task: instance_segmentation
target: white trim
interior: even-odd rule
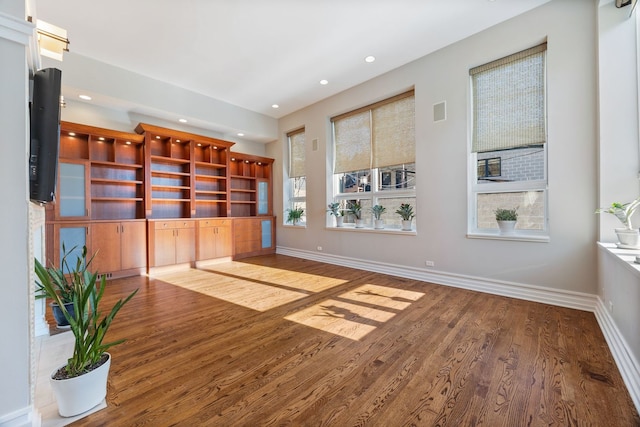
[[[26,46],[30,44],[30,39],[33,35],[35,29],[35,25],[25,20],[20,20],[13,16],[0,12],[0,37]]]
[[[277,246],[275,253],[369,271],[459,288],[558,306],[586,311],[594,312],[596,307],[597,299],[596,295],[578,292],[562,290],[513,282],[491,280],[479,277],[456,274],[430,269],[410,267],[386,263],[374,262],[366,260]]]
[[[0,416],[0,425],[4,427],[36,427],[41,425],[41,419],[38,411],[33,406],[29,406],[13,412]]]
[[[640,410],[640,364],[634,356],[622,334],[617,327],[614,320],[609,313],[605,306],[604,302],[598,297],[595,312],[596,318],[622,377],[625,384],[635,405],[636,409]]]

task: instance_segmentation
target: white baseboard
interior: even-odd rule
[[[593,312],[595,311],[597,296],[591,294],[561,290],[512,282],[494,280],[439,271],[364,260],[328,254],[282,247],[277,247],[276,253],[289,256],[306,259],[363,270],[423,281],[432,283],[525,300]]]
[[[598,296],[595,315],[622,377],[625,383],[636,408],[640,411],[640,363],[633,355],[626,341],[616,325],[614,320],[606,308],[604,303]]]
[[[0,416],[0,426],[5,427],[38,427],[41,425],[39,413],[34,407],[30,406],[13,412],[1,415]]]

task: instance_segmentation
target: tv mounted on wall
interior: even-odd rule
[[[30,149],[29,164],[30,200],[40,203],[47,203],[55,199],[60,134],[60,106],[61,84],[61,70],[54,68],[46,68],[36,72],[33,79],[32,101],[30,107]]]

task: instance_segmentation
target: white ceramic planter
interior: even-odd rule
[[[515,227],[516,223],[516,221],[497,221],[499,229],[501,235],[507,235],[514,234]]]
[[[624,228],[616,228],[615,231],[618,238],[619,242],[618,246],[625,248],[638,248],[640,245],[640,234],[638,229],[631,229],[631,230]]]
[[[411,231],[412,229],[412,220],[402,220],[402,230],[405,231]]]
[[[374,222],[374,228],[377,229],[384,229],[384,220],[380,219],[375,219]]]
[[[362,219],[356,219],[355,222],[355,228],[363,228],[364,226],[364,220]]]
[[[105,363],[96,369],[86,374],[73,378],[61,380],[56,380],[52,378],[60,367],[53,371],[50,377],[50,383],[56,399],[60,416],[65,417],[71,417],[85,412],[93,408],[102,402],[106,398],[107,380],[111,362],[111,355],[107,353],[108,359]]]
[[[344,217],[342,216],[337,216],[335,217],[336,221],[336,227],[342,227],[343,225]]]

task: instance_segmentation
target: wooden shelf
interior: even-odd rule
[[[153,155],[152,154],[151,159],[151,160],[157,163],[174,164],[190,164],[190,160],[188,159],[176,158]]]
[[[90,162],[92,166],[102,166],[114,168],[133,169],[142,169],[144,165],[140,164],[136,164],[120,163],[105,161],[97,161],[93,160]]]
[[[116,184],[119,185],[139,185],[143,184],[143,181],[139,180],[134,180],[136,181],[130,180],[119,179],[97,178],[91,178],[91,182],[94,183]]]
[[[108,201],[112,201],[133,202],[140,202],[144,201],[144,199],[140,197],[141,198],[118,197],[92,197],[92,202]]]

